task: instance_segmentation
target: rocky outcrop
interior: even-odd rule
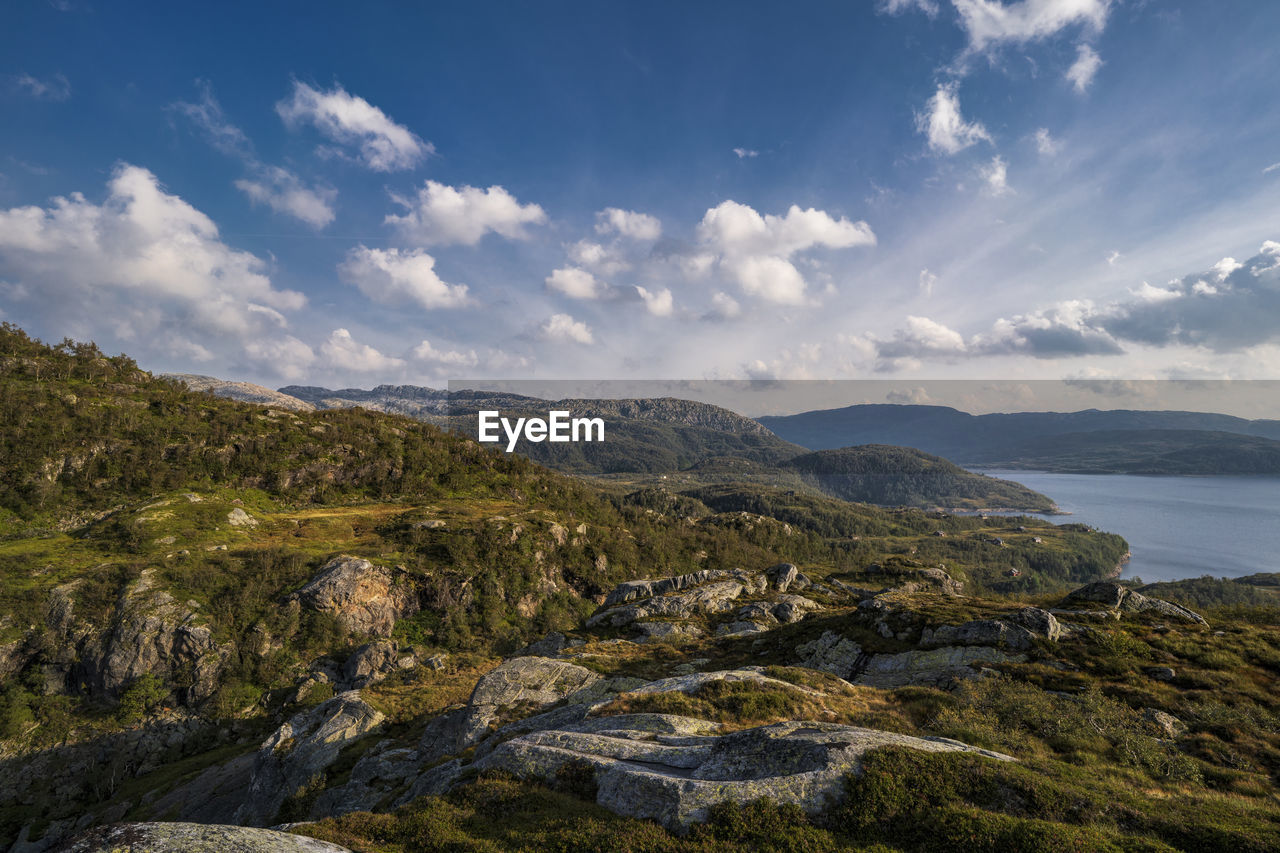
[[[293,717],[273,733],[259,748],[245,800],[236,815],[236,823],[259,825],[272,823],[284,802],[323,781],[324,770],[335,761],[343,747],[373,730],[385,719],[384,715],[363,701],[358,691],[348,691]]]
[[[1025,661],[1025,655],[1011,655],[998,649],[984,646],[965,646],[909,651],[897,654],[879,654],[869,658],[864,669],[852,680],[855,684],[886,689],[908,686],[948,687],[954,681],[982,676],[982,665]]]
[[[298,601],[305,607],[334,615],[347,631],[358,634],[380,637],[389,636],[397,620],[418,610],[417,598],[406,584],[396,583],[391,570],[354,556],[343,555],[330,560],[314,578],[295,594]]]
[[[519,777],[553,781],[562,767],[571,764],[592,769],[598,803],[618,814],[654,820],[677,832],[692,823],[705,820],[710,806],[723,801],[745,802],[766,797],[776,802],[796,804],[808,813],[816,813],[843,795],[845,774],[860,774],[865,753],[888,745],[934,752],[965,752],[1007,762],[1012,757],[943,738],[924,738],[836,724],[792,721],[717,736],[692,732],[706,731],[705,721],[663,716],[663,726],[654,726],[654,714],[598,718],[554,730],[531,733],[508,740],[475,764],[477,770],[501,769]]]
[[[523,703],[546,705],[560,700],[602,681],[602,676],[583,667],[560,660],[538,657],[522,657],[509,660],[479,679],[471,695],[470,704],[474,706],[482,705],[507,706]]]
[[[1099,581],[1071,592],[1067,598],[1068,602],[1090,602],[1102,604],[1109,609],[1125,612],[1152,613],[1190,623],[1207,625],[1206,620],[1197,613],[1179,605],[1159,599],[1146,596],[1118,583],[1107,581]]]
[[[683,639],[695,639],[706,634],[699,626],[680,622],[663,621],[665,622],[638,622],[633,626],[637,631],[636,642],[643,643],[648,643],[668,641]]]
[[[686,619],[725,612],[732,608],[734,600],[746,591],[746,587],[735,581],[719,581],[705,584],[682,593],[658,596],[636,604],[630,604],[600,611],[587,621],[588,628],[604,624],[616,627],[630,624],[638,620],[659,617]]]
[[[292,411],[312,411],[316,408],[311,404],[295,397],[255,384],[244,382],[223,380],[210,376],[186,374],[164,374],[163,377],[182,382],[195,391],[205,392],[221,397]]]
[[[350,689],[360,689],[382,680],[394,672],[405,669],[411,669],[415,664],[415,659],[412,653],[401,653],[398,644],[389,640],[377,640],[360,646],[345,662],[342,673],[343,683]]]
[[[832,631],[826,631],[820,638],[797,647],[798,665],[832,674],[845,679],[851,679],[864,668],[868,658],[859,644]]]
[[[799,570],[794,564],[782,563],[766,569],[765,574],[773,588],[780,592],[785,593],[796,580],[799,575]]]
[[[987,646],[1022,651],[1030,649],[1035,639],[1058,640],[1062,634],[1062,629],[1057,619],[1049,612],[1038,608],[1025,608],[1014,614],[997,619],[975,620],[958,625],[945,625],[932,629],[927,627],[922,631],[920,645],[925,648],[936,648],[944,646]]]
[[[94,829],[63,849],[64,853],[121,853],[125,851],[181,851],[185,853],[352,853],[348,848],[300,835],[273,830],[247,827],[186,823],[153,822],[117,824]]]
[[[627,691],[633,695],[640,695],[675,692],[692,693],[712,682],[746,682],[768,688],[790,690],[821,696],[821,692],[764,675],[759,667],[736,669],[680,675],[645,683]]]
[[[156,675],[168,682],[179,669],[191,673],[193,678],[181,697],[188,704],[199,704],[216,691],[222,665],[235,648],[229,644],[221,647],[214,642],[212,632],[198,612],[193,602],[180,602],[161,586],[155,569],[147,569],[126,586],[117,603],[108,633],[86,638],[79,653],[85,679],[98,690],[114,697],[143,675]]]

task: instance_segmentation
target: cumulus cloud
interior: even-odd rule
[[[589,271],[573,267],[555,269],[545,280],[545,284],[548,290],[559,293],[574,299],[584,299],[588,300],[600,298],[606,290],[606,285],[598,280]]]
[[[569,260],[578,266],[591,270],[600,275],[611,276],[630,268],[631,264],[616,244],[607,246],[584,238],[566,247]]]
[[[636,291],[644,303],[649,313],[655,316],[669,316],[673,313],[674,305],[672,292],[667,288],[651,291],[641,286],[637,286]]]
[[[981,52],[1007,44],[1019,45],[1047,38],[1076,25],[1086,32],[1097,33],[1104,29],[1112,0],[1023,0],[1006,4],[1000,0],[951,0],[959,16],[959,21],[968,38],[968,49],[972,52]]]
[[[444,350],[434,347],[429,341],[424,339],[411,352],[412,358],[418,362],[442,368],[468,368],[478,366],[479,359],[474,349],[468,351]]]
[[[958,98],[958,86],[954,83],[939,85],[935,93],[926,106],[926,111],[916,114],[916,126],[918,131],[926,136],[929,149],[940,154],[953,155],[981,141],[991,142],[991,136],[980,122],[968,122],[963,118]]]
[[[332,222],[336,216],[333,205],[338,192],[334,189],[323,187],[306,187],[298,176],[280,167],[262,166],[253,177],[235,181],[234,185],[240,190],[255,204],[265,204],[275,212],[291,216],[315,228],[321,228]]]
[[[877,9],[882,13],[894,15],[901,14],[914,9],[923,12],[930,17],[936,17],[940,10],[937,0],[882,0]]]
[[[224,244],[213,221],[181,198],[166,191],[150,171],[124,163],[113,171],[104,203],[95,204],[79,193],[53,199],[47,207],[32,206],[0,210],[0,276],[18,285],[6,296],[24,302],[24,313],[80,334],[107,334],[138,343],[132,348],[142,356],[151,351],[193,354],[218,348],[276,335],[286,324],[285,313],[305,306],[303,294],[273,287],[262,259]]]
[[[968,339],[932,320],[909,317],[906,327],[883,339],[875,339],[877,354],[892,369],[911,359],[965,356],[969,357],[1016,354],[1044,359],[1123,354],[1125,343],[1157,347],[1180,346],[1199,347],[1221,353],[1237,353],[1280,342],[1280,242],[1265,241],[1258,253],[1243,263],[1228,257],[1202,272],[1175,279],[1160,287],[1144,281],[1124,298],[1101,306],[1089,300],[1066,300],[1041,310],[996,320],[990,331]]]
[[[412,168],[434,151],[433,146],[390,118],[381,110],[362,98],[348,93],[339,85],[328,91],[322,91],[295,80],[292,96],[277,103],[276,111],[290,127],[305,123],[313,125],[326,137],[339,145],[358,149],[358,160],[374,171],[388,172]]]
[[[779,304],[802,304],[805,300],[807,286],[804,278],[792,262],[792,256],[816,247],[839,249],[875,244],[875,235],[865,221],[852,222],[843,217],[836,219],[824,211],[791,206],[785,216],[762,215],[749,206],[729,200],[707,211],[697,229],[699,240],[709,257],[747,293]]]
[[[570,342],[588,345],[594,343],[594,336],[585,323],[573,319],[569,314],[553,314],[540,328],[541,337],[549,341]]]
[[[309,345],[291,335],[285,335],[278,337],[259,337],[245,343],[244,352],[253,368],[289,380],[295,381],[303,379],[307,376],[307,371],[316,361],[315,353]]]
[[[284,168],[263,163],[256,155],[251,141],[243,131],[227,118],[207,82],[198,81],[201,97],[196,102],[177,102],[170,107],[191,121],[214,148],[243,162],[248,176],[234,182],[235,186],[248,197],[253,204],[265,204],[275,212],[293,217],[317,229],[322,228],[334,221],[337,190],[320,185],[308,186],[294,173]]]
[[[403,359],[385,355],[373,347],[356,341],[348,330],[343,327],[334,330],[330,336],[320,347],[320,354],[326,366],[339,370],[359,372],[385,372],[401,368],[406,364]]]
[[[1093,48],[1086,44],[1081,44],[1078,49],[1077,58],[1065,74],[1066,79],[1071,82],[1077,92],[1084,93],[1092,82],[1097,72],[1104,63]]]
[[[990,162],[979,170],[980,175],[984,183],[984,191],[989,195],[997,197],[1009,195],[1014,192],[1007,182],[1007,164],[1002,157],[996,155]]]
[[[722,291],[713,295],[712,300],[712,311],[714,316],[723,319],[729,319],[737,317],[741,314],[741,305],[730,295]]]
[[[523,205],[503,187],[494,185],[485,190],[467,185],[457,188],[428,180],[414,199],[394,197],[407,211],[403,216],[387,215],[385,222],[399,230],[406,239],[425,245],[475,245],[490,231],[512,240],[522,240],[528,238],[526,226],[546,223],[547,215],[539,205],[532,203]]]
[[[731,150],[740,159],[754,158],[759,156],[759,152],[755,150],[738,147]]]
[[[71,86],[68,79],[63,75],[59,73],[43,79],[39,78],[27,73],[23,73],[11,78],[10,88],[14,93],[39,100],[56,101],[66,101],[71,95]]]
[[[362,245],[349,252],[339,268],[339,273],[345,281],[354,285],[369,298],[377,302],[394,303],[408,300],[428,309],[453,308],[469,304],[468,286],[445,283],[434,269],[435,259],[422,250],[371,249]]]
[[[606,234],[615,233],[621,236],[640,241],[652,241],[661,236],[661,223],[657,218],[647,214],[610,207],[596,213],[597,222],[595,228],[598,234]]]

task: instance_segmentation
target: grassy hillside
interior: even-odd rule
[[[783,466],[826,493],[843,499],[877,504],[956,508],[994,508],[1048,512],[1056,508],[1050,499],[1021,485],[969,472],[946,460],[911,448],[876,445],[865,445],[816,452],[789,459]]]

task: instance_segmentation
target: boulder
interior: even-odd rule
[[[1178,717],[1156,708],[1148,707],[1143,710],[1141,717],[1165,739],[1175,739],[1187,732],[1187,727]]]
[[[64,848],[64,853],[116,853],[120,851],[182,851],[186,853],[352,853],[348,848],[300,835],[268,829],[210,824],[167,822],[118,823],[93,829]]]
[[[345,629],[353,633],[381,637],[389,636],[397,620],[418,610],[416,596],[405,586],[393,583],[392,571],[362,558],[343,555],[328,562],[312,580],[295,594],[304,607],[334,615]]]
[[[704,636],[705,632],[696,625],[679,622],[637,622],[633,627],[639,632],[635,642],[642,643],[648,643],[668,641],[683,639],[693,639]]]
[[[780,563],[765,570],[765,575],[771,585],[779,592],[786,592],[799,575],[798,569],[794,564],[786,563]]]
[[[383,639],[364,644],[354,651],[343,666],[342,681],[350,689],[360,689],[382,680],[397,670],[412,668],[415,662],[412,654],[402,655],[397,644],[393,641]]]
[[[886,689],[908,686],[948,687],[955,680],[980,677],[983,672],[974,665],[1025,661],[1025,655],[1011,655],[989,646],[964,646],[910,651],[897,654],[874,655],[867,661],[864,669],[852,680],[855,684]]]
[[[1072,592],[1067,597],[1067,601],[1100,603],[1111,609],[1126,612],[1149,612],[1190,623],[1208,625],[1204,618],[1190,609],[1159,599],[1148,597],[1118,583],[1109,581],[1101,581],[1087,585]]]
[[[717,581],[693,588],[686,592],[653,597],[645,601],[602,610],[593,615],[586,623],[589,628],[608,623],[615,627],[626,625],[638,620],[658,617],[684,619],[724,612],[732,608],[734,601],[748,589],[742,584],[735,581]]]
[[[505,662],[479,679],[470,697],[469,704],[473,706],[485,705],[508,706],[520,703],[547,705],[562,700],[603,680],[600,675],[584,667],[561,660],[541,657],[516,657]]]
[[[692,693],[712,682],[747,682],[764,687],[789,690],[816,696],[824,695],[819,691],[767,676],[756,668],[745,668],[737,670],[726,670],[707,672],[700,672],[674,676],[650,682],[631,688],[627,692],[634,695],[640,695],[675,692]]]
[[[724,800],[743,803],[765,797],[777,802],[794,804],[813,815],[843,796],[845,775],[862,773],[862,757],[873,749],[895,746],[938,752],[966,752],[997,760],[1014,760],[1009,756],[941,738],[924,738],[830,723],[792,721],[720,735],[707,734],[704,721],[664,718],[662,727],[674,730],[655,732],[651,720],[634,719],[659,715],[630,715],[616,718],[597,718],[559,729],[526,734],[503,743],[474,765],[475,770],[503,770],[519,777],[555,781],[558,770],[571,762],[593,769],[597,803],[620,815],[654,820],[671,830],[681,831],[691,823],[706,820],[709,807]]]
[[[867,659],[860,645],[851,639],[845,638],[831,631],[826,631],[820,638],[797,647],[795,651],[799,666],[826,672],[845,679],[850,679],[860,671]]]
[[[326,768],[335,761],[343,747],[378,727],[386,717],[362,700],[358,691],[349,691],[292,717],[263,742],[256,756],[252,777],[245,795],[245,801],[236,814],[236,823],[259,825],[272,823],[284,802],[321,781]]]
[[[259,521],[255,518],[244,511],[242,508],[237,507],[228,512],[227,521],[232,527],[244,527],[253,528],[259,526]],[[171,542],[165,544],[172,544]]]
[[[704,570],[688,574],[660,579],[640,579],[621,583],[608,595],[603,603],[601,608],[607,608],[641,599],[660,595],[728,577],[728,572],[721,570]]]

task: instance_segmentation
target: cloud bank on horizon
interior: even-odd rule
[[[1229,23],[1208,3],[1145,4],[1112,0],[883,0],[876,4],[746,4],[731,21],[706,9],[674,8],[643,22],[616,8],[566,18],[513,7],[499,17],[375,4],[309,21],[235,2],[192,22],[30,7],[0,39],[10,68],[0,68],[0,114],[11,131],[0,145],[0,318],[47,338],[77,337],[132,354],[146,367],[279,384],[439,383],[449,377],[920,378],[1275,378],[1280,367],[1280,114],[1263,108],[1280,65],[1267,37],[1280,23],[1276,4],[1243,1]],[[128,56],[103,47],[124,31],[147,35]]]

